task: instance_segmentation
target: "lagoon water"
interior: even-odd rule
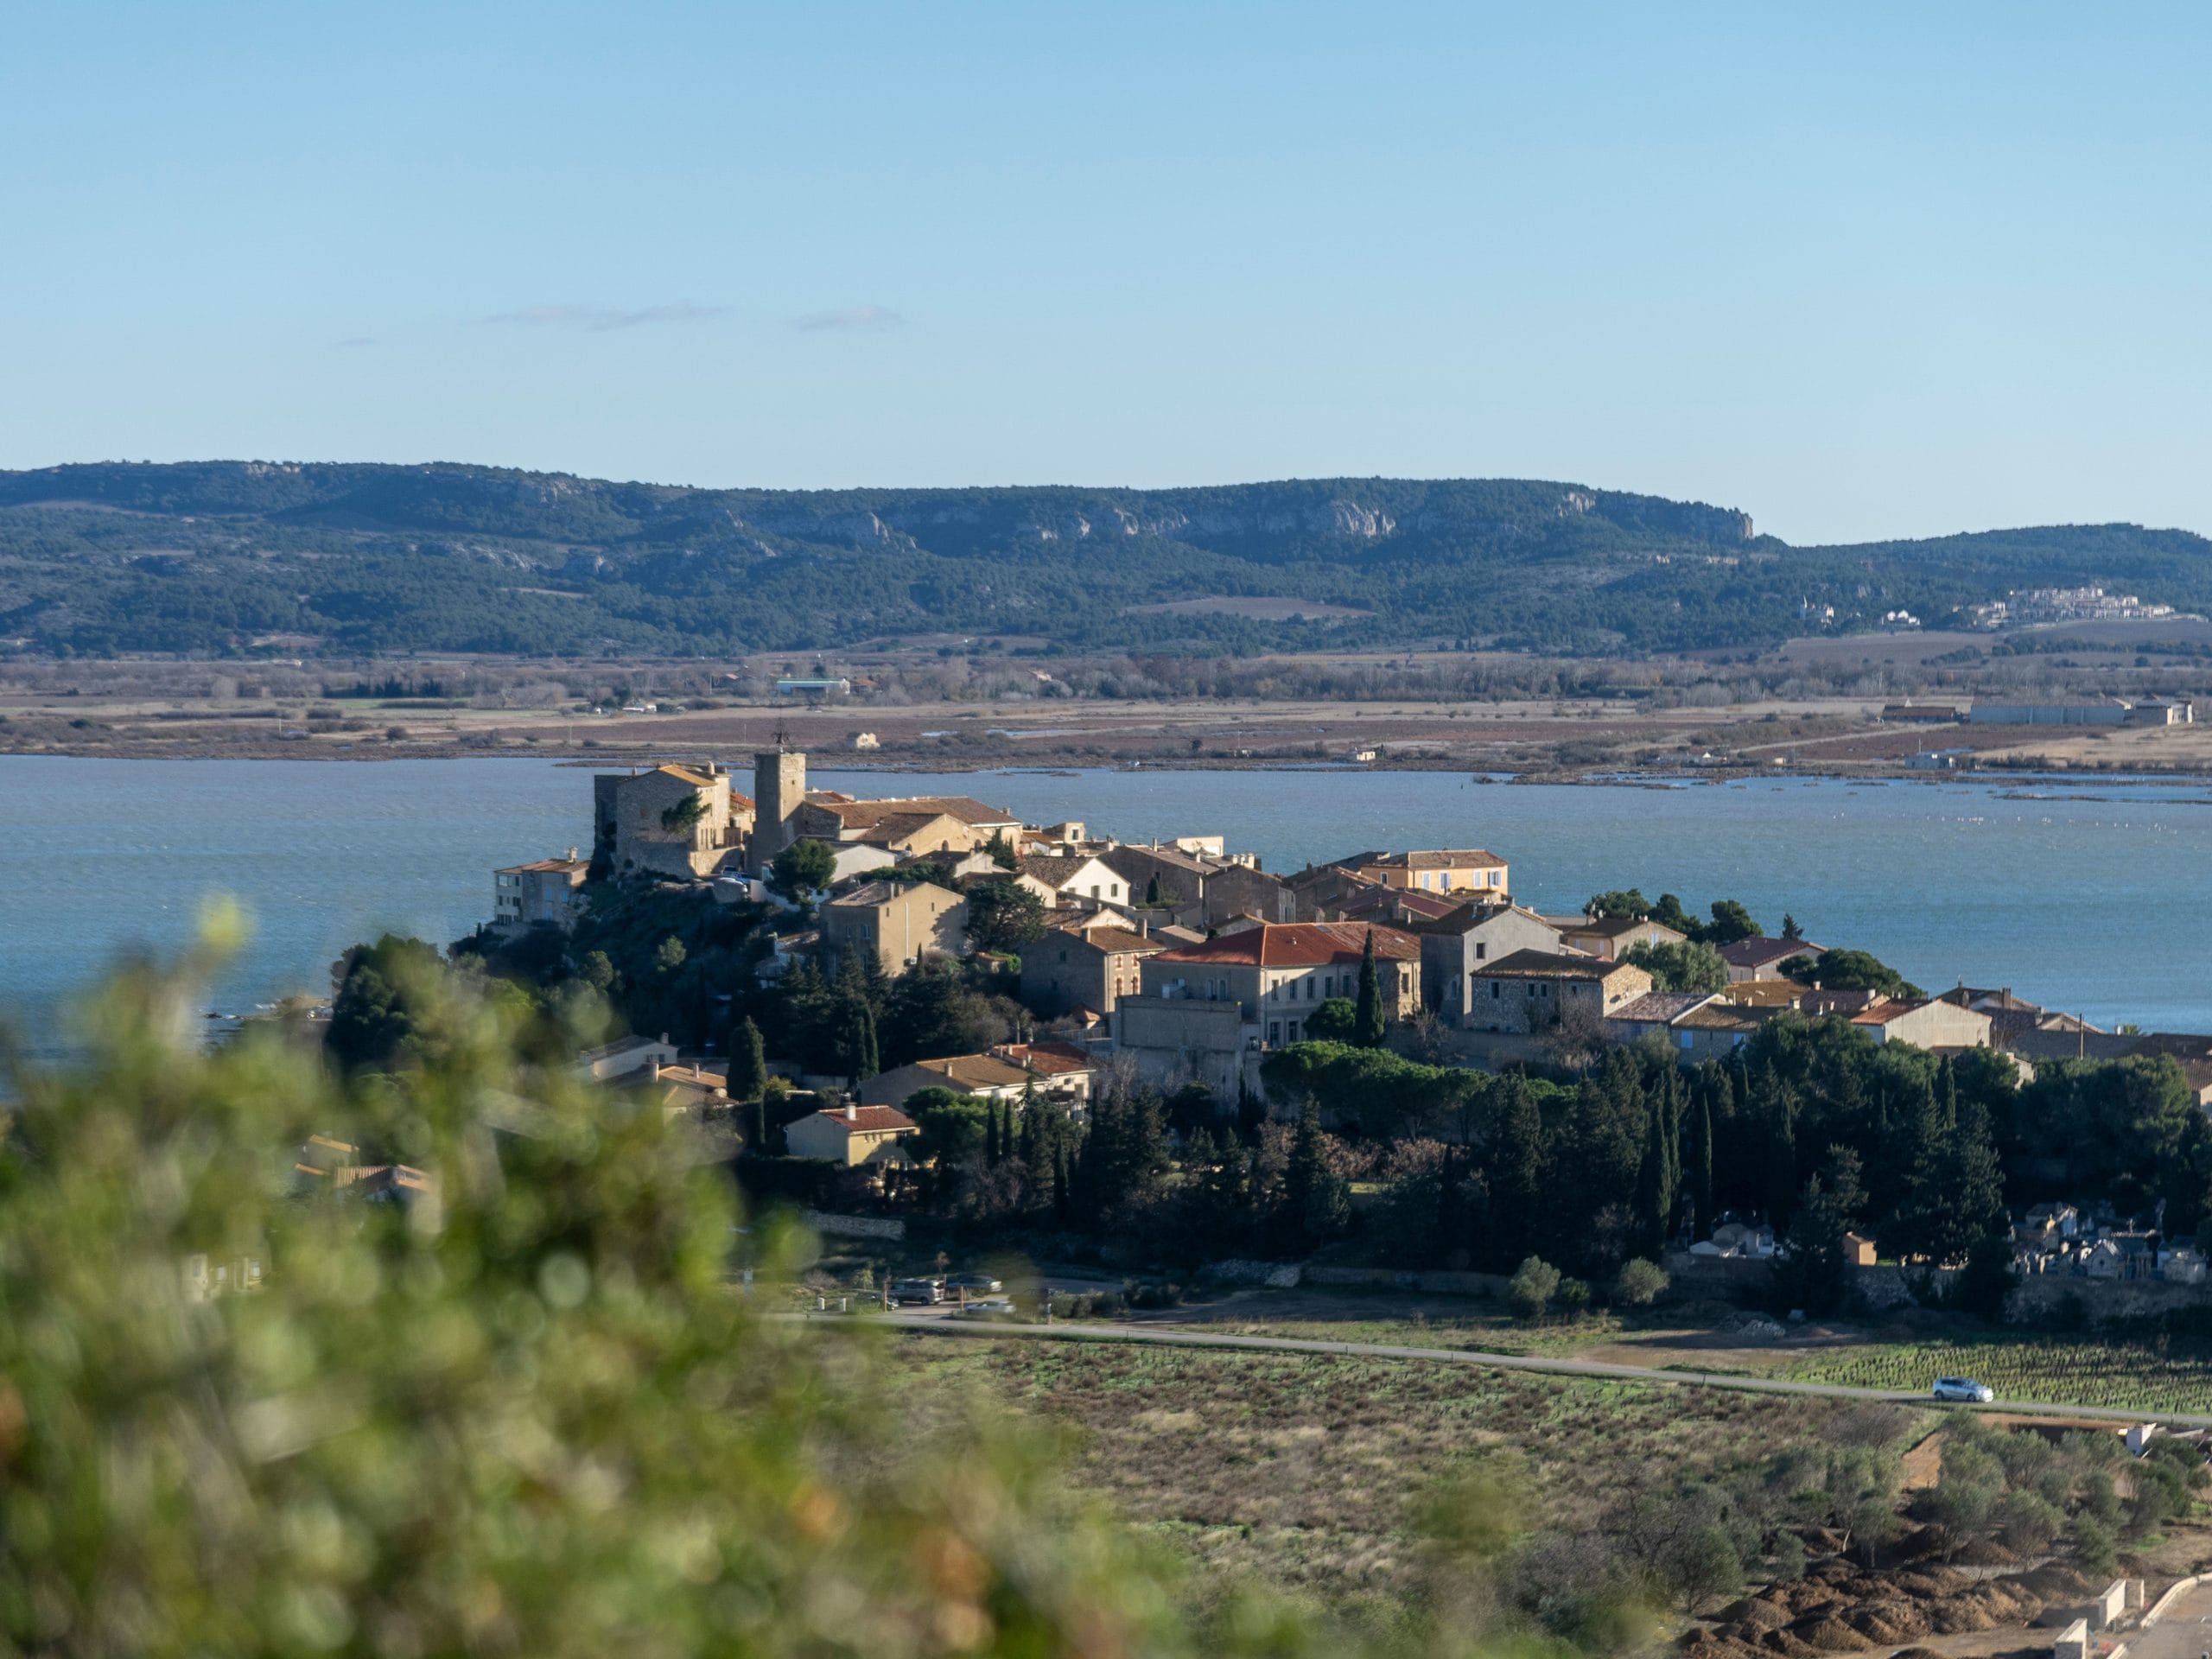
[[[1573,910],[1593,891],[1622,885],[1676,893],[1694,906],[1733,895],[1775,931],[1788,910],[1815,941],[1869,949],[1925,986],[1998,985],[2107,1026],[2134,1020],[2147,1029],[2212,1031],[2212,787],[2076,779],[2024,785],[1921,781],[1872,785],[1781,779],[1681,788],[1477,785],[1462,774],[1329,771],[898,773],[816,771],[814,781],[860,794],[969,791],[1037,822],[1073,818],[1128,839],[1218,832],[1278,871],[1367,848],[1484,846],[1510,861],[1516,896],[1543,911]],[[210,994],[210,1006],[236,1011],[291,989],[327,993],[329,964],[346,944],[387,929],[449,942],[491,912],[491,870],[589,842],[589,770],[540,760],[251,761],[116,760],[0,755],[0,1011],[27,1027],[37,1047],[71,996],[127,948],[174,950],[190,937],[205,898],[224,893],[242,900],[255,924],[252,942]]]

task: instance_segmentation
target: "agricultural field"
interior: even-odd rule
[[[1454,1480],[1478,1471],[1504,1479],[1523,1496],[1528,1526],[1582,1529],[1640,1496],[1770,1455],[1789,1445],[1862,1444],[1901,1449],[1936,1420],[1912,1408],[1495,1372],[1395,1360],[1052,1343],[957,1343],[916,1336],[902,1342],[896,1362],[919,1385],[976,1393],[1068,1431],[1071,1478],[1191,1564],[1202,1597],[1249,1579],[1369,1621],[1385,1620],[1424,1571],[1423,1510]]]
[[[1990,1386],[2002,1400],[2212,1415],[2212,1344],[2183,1338],[2099,1338],[1995,1333],[1944,1340],[1870,1341],[1803,1353],[1783,1373],[1796,1379],[1904,1390],[1926,1389],[1936,1375],[1967,1375]]]

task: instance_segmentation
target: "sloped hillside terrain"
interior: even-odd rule
[[[745,650],[813,651],[887,638],[1017,636],[1073,649],[1243,651],[1455,643],[1608,654],[1770,644],[1798,630],[1803,604],[1834,605],[1845,628],[1900,607],[1932,613],[2022,584],[2095,580],[2127,584],[2183,605],[2212,603],[2212,547],[2196,536],[2120,526],[2027,531],[1855,548],[1796,549],[1758,533],[1743,512],[1563,484],[1513,480],[1326,480],[1161,490],[1033,487],[795,492],[694,489],[472,467],[208,462],[171,465],[96,464],[0,474],[0,646],[46,652],[235,652],[273,644],[294,652],[719,654]]]

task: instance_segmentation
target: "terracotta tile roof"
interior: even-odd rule
[[[1462,907],[1449,898],[1416,889],[1376,887],[1360,891],[1338,906],[1346,920],[1362,918],[1370,914],[1409,912],[1417,920],[1438,920]]]
[[[1586,934],[1616,939],[1641,931],[1656,931],[1678,940],[1686,937],[1678,931],[1647,917],[1643,918],[1603,918],[1586,919],[1565,929],[1570,934]]]
[[[577,870],[588,868],[588,861],[581,859],[571,860],[550,858],[499,869],[495,874],[543,873],[571,873]]]
[[[918,1124],[896,1108],[880,1105],[861,1105],[852,1109],[849,1117],[845,1108],[825,1109],[813,1115],[816,1118],[828,1121],[850,1133],[896,1133],[918,1129]]]
[[[1615,1009],[1607,1018],[1627,1023],[1669,1024],[1708,1001],[1710,994],[1699,992],[1650,992]]]
[[[944,1076],[950,1081],[969,1088],[1017,1086],[1027,1081],[1029,1073],[1023,1068],[985,1053],[926,1059],[915,1062],[916,1068]]]
[[[1803,940],[1786,940],[1760,937],[1738,940],[1718,948],[1719,954],[1729,965],[1744,968],[1754,968],[1783,961],[1798,955],[1819,956],[1825,947]]]
[[[1096,1069],[1094,1061],[1084,1051],[1069,1044],[1043,1041],[1025,1045],[1007,1044],[993,1050],[992,1054],[1046,1077],[1071,1075]]]
[[[807,804],[831,813],[848,829],[872,827],[887,817],[919,813],[928,816],[946,815],[972,826],[984,824],[1019,824],[1017,815],[964,796],[901,798],[861,801],[847,798],[819,798],[810,794]]]
[[[878,880],[866,882],[828,901],[831,908],[877,908],[905,894],[925,888],[957,900],[959,895],[926,881],[899,883]]]
[[[1377,959],[1418,960],[1421,950],[1417,937],[1388,925],[1347,923],[1263,924],[1160,953],[1152,960],[1162,962],[1274,967],[1297,967],[1356,963],[1362,959],[1366,936],[1372,931]]]
[[[864,844],[883,844],[915,832],[938,820],[951,817],[950,814],[930,811],[887,813],[866,827],[857,839]]]
[[[1521,905],[1473,899],[1458,901],[1450,911],[1433,922],[1416,925],[1421,932],[1459,935],[1508,912],[1558,931],[1559,924]]]
[[[1714,999],[1678,1017],[1674,1022],[1674,1029],[1719,1031],[1725,1033],[1753,1031],[1787,1011],[1777,1007],[1746,1007]]]
[[[696,788],[710,788],[714,786],[715,779],[689,766],[666,762],[655,767],[655,772],[675,779]]]
[[[1089,855],[1033,855],[1019,857],[1015,861],[1016,873],[1029,876],[1056,889],[1074,878],[1091,859]]]
[[[1484,849],[1445,849],[1441,850],[1376,851],[1355,855],[1338,862],[1351,868],[1374,866],[1414,870],[1475,868],[1504,868],[1507,861]]]
[[[1632,970],[1632,963],[1569,953],[1522,949],[1474,971],[1478,977],[1567,979],[1601,981],[1618,972]]]
[[[1109,926],[1076,931],[1074,934],[1100,950],[1115,953],[1156,953],[1167,948],[1165,942],[1126,928]]]

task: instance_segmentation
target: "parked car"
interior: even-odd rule
[[[893,1281],[889,1289],[890,1299],[894,1305],[934,1305],[944,1300],[944,1281],[934,1278],[920,1277],[902,1279]]]
[[[1938,1400],[1983,1404],[1993,1402],[1993,1389],[1969,1377],[1948,1376],[1936,1379],[1933,1389],[1933,1397]]]
[[[986,1274],[977,1272],[963,1274],[950,1277],[942,1281],[948,1294],[965,1290],[971,1298],[977,1295],[995,1295],[1002,1292],[1004,1287],[1001,1281]]]
[[[1017,1311],[1012,1299],[1003,1296],[991,1296],[969,1300],[964,1307],[957,1311],[957,1316],[988,1319],[1005,1319],[1017,1317]]]

